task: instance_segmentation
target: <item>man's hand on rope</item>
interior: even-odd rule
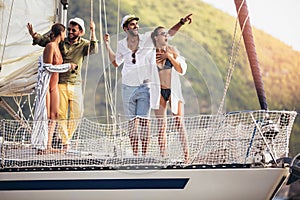
[[[95,24],[93,20],[91,20],[90,23],[90,29],[91,31],[95,31]]]
[[[103,36],[105,37],[103,38],[106,45],[109,45],[110,43],[110,37],[109,33],[107,33]]]
[[[118,67],[118,66],[115,60],[116,58],[115,53],[112,49],[110,45],[110,34],[108,33],[106,33],[103,37],[104,42],[107,49],[108,50],[109,58],[112,64],[116,67]]]
[[[90,20],[90,24],[91,38],[92,41],[98,40],[96,38],[95,28],[95,24],[93,20]]]

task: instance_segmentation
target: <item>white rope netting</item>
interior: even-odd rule
[[[34,123],[45,123],[40,121],[31,122],[24,124],[17,120],[1,120],[1,168],[45,167],[71,167],[104,166],[115,167],[143,165],[152,166],[159,166],[183,164],[203,164],[207,165],[230,164],[250,164],[267,151],[271,159],[267,162],[275,162],[279,158],[288,156],[288,143],[293,124],[297,113],[285,111],[246,111],[221,115],[202,115],[183,118],[183,123],[178,123],[178,118],[170,117],[166,118],[166,147],[164,156],[162,156],[159,132],[163,124],[161,119],[154,118],[148,119],[138,119],[142,122],[147,122],[148,126],[139,122],[135,129],[139,139],[134,141],[130,141],[133,131],[132,127],[128,121],[112,124],[104,124],[97,122],[97,119],[85,119],[69,121],[69,129],[76,129],[69,150],[53,153],[37,154],[37,150],[31,146],[31,131]],[[62,149],[59,140],[59,125],[65,121],[59,121],[55,130],[56,134],[53,141],[53,148]],[[146,134],[149,129],[149,141],[146,154],[143,150],[143,138]],[[133,152],[133,144],[137,143],[137,156]],[[189,157],[186,161],[185,152],[188,147]]]

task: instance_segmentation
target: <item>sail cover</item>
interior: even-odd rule
[[[41,33],[45,33],[50,30],[51,26],[56,20],[57,0],[0,0],[1,19],[0,26],[0,57],[1,61],[0,82],[0,96],[13,96],[24,95],[32,92],[36,84],[38,68],[38,57],[42,54],[43,48],[36,45],[32,46],[32,39],[28,31],[26,26],[28,22],[33,24],[34,31]]]

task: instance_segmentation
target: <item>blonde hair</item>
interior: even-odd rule
[[[155,37],[156,36],[159,34],[159,30],[161,29],[165,29],[165,27],[161,26],[159,26],[155,28],[151,34],[152,41],[155,47],[157,46],[156,42]],[[170,45],[168,45],[167,48],[169,51],[170,52],[172,53],[175,59],[176,59],[179,54],[175,47],[174,47]]]

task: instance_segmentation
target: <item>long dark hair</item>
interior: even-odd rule
[[[60,36],[61,32],[65,31],[65,27],[64,25],[60,23],[55,23],[57,24],[52,25],[50,36],[51,39],[56,38],[59,34]]]

